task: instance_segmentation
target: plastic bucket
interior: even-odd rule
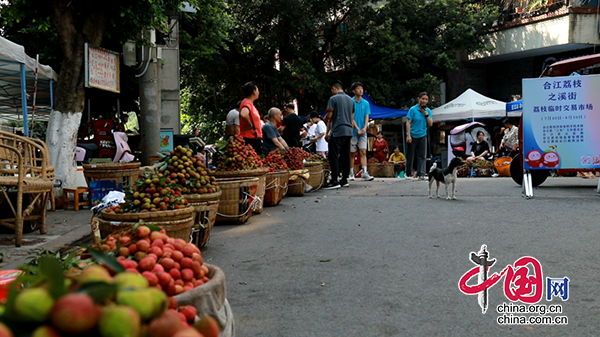
[[[494,161],[494,165],[499,175],[500,176],[505,177],[509,177],[511,176],[510,171],[510,165],[512,161],[511,157],[504,156],[506,157],[501,157],[497,159]]]

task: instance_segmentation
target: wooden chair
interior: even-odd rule
[[[0,132],[0,203],[7,202],[13,214],[4,219],[0,219],[0,224],[15,229],[15,246],[20,247],[22,243],[23,221],[38,221],[40,233],[44,235],[47,231],[46,224],[46,204],[49,196],[53,190],[53,182],[50,178],[54,170],[49,164],[49,156],[47,148],[43,142],[5,132]],[[11,200],[8,192],[17,192],[16,205]],[[32,214],[35,208],[39,214]],[[28,194],[29,198],[23,199],[24,195]]]

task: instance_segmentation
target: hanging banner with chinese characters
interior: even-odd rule
[[[588,75],[586,76],[552,77],[533,79],[523,79],[523,143],[524,169],[567,169],[600,168],[600,75]]]
[[[89,46],[86,42],[85,47],[85,86],[120,93],[120,80],[119,75],[120,57],[119,53],[114,52],[100,48]]]

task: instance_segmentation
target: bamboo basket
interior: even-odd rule
[[[191,204],[195,203],[211,201],[218,201],[221,195],[222,195],[222,191],[220,189],[218,192],[214,193],[210,193],[200,194],[196,193],[192,194],[184,194],[183,197],[184,198]]]
[[[217,191],[219,192],[207,194],[186,194],[182,196],[188,201],[190,206],[194,207],[194,219],[192,229],[192,242],[199,247],[204,246],[208,241],[210,233],[216,220],[216,214],[218,209],[219,199],[222,194],[221,190]]]
[[[90,182],[102,180],[113,180],[118,185],[122,183],[122,189],[124,190],[132,187],[133,183],[139,179],[139,170],[141,163],[139,162],[129,162],[127,163],[109,163],[87,164],[83,164],[84,172],[84,176],[89,187]]]
[[[182,219],[170,221],[146,221],[142,224],[147,225],[157,226],[165,229],[166,233],[169,237],[182,239],[188,242],[190,242],[192,227],[194,220],[194,216],[189,216],[189,217]],[[94,221],[97,221],[97,224],[100,231],[101,238],[104,239],[109,235],[116,231],[123,230],[129,228],[133,228],[137,222],[129,222],[111,221],[95,218],[92,223],[92,229],[94,226]]]
[[[308,169],[310,175],[308,180],[308,184],[312,187],[311,191],[319,189],[323,185],[324,179],[323,170],[323,166],[321,163],[313,162],[306,162],[304,167]]]
[[[375,177],[379,175],[379,163],[367,163],[367,170],[370,176]],[[392,170],[393,172],[393,168],[392,166]]]
[[[192,227],[192,243],[199,247],[203,247],[208,242],[210,234],[214,226],[219,206],[219,201],[210,201],[191,204],[195,207],[195,215]]]
[[[221,187],[222,194],[219,200],[219,204],[216,223],[245,223],[251,215],[256,205],[255,199],[258,187],[259,178],[255,177],[249,178],[217,178],[217,181]]]
[[[288,184],[288,188],[286,196],[304,196],[306,187],[306,181],[309,177],[308,174],[309,174],[307,169],[300,170],[290,171],[289,175],[290,173]]]
[[[212,174],[218,178],[236,178],[255,177],[259,177],[258,188],[256,194],[259,200],[257,206],[252,212],[258,214],[262,213],[264,201],[265,187],[265,176],[268,172],[268,168],[260,168],[258,169],[250,170],[228,171],[216,171]]]
[[[378,176],[381,177],[394,177],[394,164],[388,163],[380,163],[382,164],[377,164],[379,165],[378,170]]]
[[[265,187],[264,206],[274,206],[278,205],[285,195],[288,189],[289,171],[282,170],[280,171],[272,172],[265,174]]]
[[[188,218],[192,215],[194,211],[194,207],[189,206],[176,210],[170,210],[153,212],[135,213],[110,213],[106,212],[106,209],[102,210],[101,213],[102,220],[116,221],[123,222],[137,222],[140,220],[155,222],[164,221],[171,221],[184,219]]]

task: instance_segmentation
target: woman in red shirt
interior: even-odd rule
[[[378,163],[383,163],[387,158],[389,152],[389,148],[387,142],[383,138],[382,132],[378,132],[376,136],[376,140],[373,143],[374,157],[380,162]]]
[[[246,144],[251,145],[258,155],[261,155],[262,151],[262,132],[260,115],[253,103],[259,96],[259,90],[254,82],[247,82],[242,88],[243,93],[246,98],[241,103],[239,108],[240,114],[240,134],[245,140]]]

